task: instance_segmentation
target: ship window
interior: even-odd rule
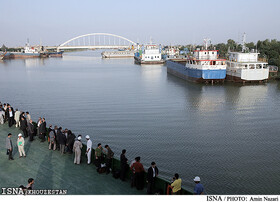
[[[205,54],[207,54],[206,51]]]
[[[257,64],[256,67],[256,69],[261,69],[261,64]]]
[[[263,64],[263,68],[266,69],[267,69],[267,64]]]
[[[214,54],[214,52],[211,53]]]

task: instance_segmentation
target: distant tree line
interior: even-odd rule
[[[7,47],[3,44],[1,48],[0,47],[0,51],[4,52],[7,51],[16,52],[22,50],[19,48],[9,48]]]

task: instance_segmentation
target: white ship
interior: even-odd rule
[[[163,64],[164,62],[163,58],[162,60],[161,50],[161,46],[153,44],[148,44],[150,45],[142,45],[142,46],[140,49],[138,46],[138,51],[134,54],[135,63],[142,64]]]
[[[269,70],[267,66],[268,63],[264,61],[259,61],[258,57],[259,53],[257,51],[253,50],[249,52],[245,46],[245,34],[243,35],[242,52],[229,52],[229,57],[227,61],[227,70],[226,75],[227,73],[226,79],[231,81],[240,82],[244,82],[263,81],[267,80],[269,76]]]

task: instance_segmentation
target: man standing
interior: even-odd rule
[[[128,169],[128,163],[127,165],[128,160],[125,155],[126,153],[126,149],[123,149],[122,152],[121,156],[120,154],[121,168],[120,179],[123,181],[125,181],[126,173]]]
[[[81,141],[81,137],[78,137],[76,141],[74,143],[73,150],[75,154],[74,163],[75,164],[80,164],[81,156],[81,150],[83,145],[82,145]]]
[[[49,149],[50,151],[52,146],[53,146],[53,150],[56,150],[56,143],[54,131],[52,128],[52,127],[50,124],[49,131]]]
[[[10,105],[8,108],[8,122],[10,128],[14,123],[14,112],[12,107]]]
[[[28,123],[31,119],[31,114],[30,116],[29,112],[26,112],[26,119]]]
[[[204,194],[204,188],[202,184],[200,184],[200,177],[196,176],[194,179],[195,185],[196,183],[194,190],[194,195],[200,195]]]
[[[10,133],[9,133],[7,138],[6,139],[6,143],[7,153],[9,156],[8,160],[9,159],[10,160],[14,160],[12,156],[13,147],[12,144],[11,138],[12,134]]]
[[[18,136],[17,144],[20,157],[19,158],[23,157],[22,156],[26,157],[24,149],[24,138],[22,138],[22,134],[20,133]]]
[[[75,140],[76,136],[73,134],[71,130],[68,130],[68,134],[66,142],[67,150],[69,153],[73,153],[73,147]]]
[[[144,171],[145,171],[143,166],[141,162],[140,164],[140,157],[137,157],[135,158],[136,162],[131,166],[131,170],[134,172],[135,176],[135,183],[136,187],[138,190],[142,190],[144,187]]]
[[[21,117],[20,125],[20,129],[23,131],[24,137],[24,138],[28,137],[27,130],[27,122],[25,118],[26,117]]]
[[[101,167],[102,159],[102,155],[103,149],[100,142],[99,144],[98,142],[97,148],[95,150],[95,156],[96,160],[97,172],[99,172],[99,170]]]
[[[17,109],[16,108],[15,117],[16,127],[19,127],[20,121],[20,114],[21,112]]]
[[[181,186],[182,181],[180,177],[179,179],[179,174],[177,173],[175,173],[173,180],[174,178],[174,180],[172,184],[171,184],[173,195],[178,195],[180,194]]]
[[[63,129],[60,127],[59,128],[57,131],[57,140],[59,144],[60,148],[61,155],[62,154],[66,153],[64,152],[65,150],[66,138],[64,134],[63,134],[61,130]]]
[[[109,174],[110,173],[110,169],[111,167],[112,161],[114,154],[114,153],[108,145],[105,145],[106,151],[107,149],[106,162],[106,174]]]
[[[155,180],[158,175],[158,169],[155,162],[153,162],[152,161],[151,166],[148,170],[147,179],[148,186],[147,184],[147,194],[153,194],[155,182]]]
[[[33,124],[31,118],[27,125],[28,126],[27,129],[28,135],[29,137],[29,141],[32,142],[34,140],[35,128]]]
[[[41,123],[39,127],[39,132],[41,140],[41,142],[44,142],[45,141],[46,131],[46,125],[45,118],[43,118]]]
[[[91,155],[92,145],[92,141],[91,141],[89,136],[87,134],[86,138],[87,142],[87,148],[86,153],[88,160],[87,164],[89,165],[91,162]]]
[[[4,119],[5,113],[3,109],[1,107],[0,110],[0,124],[4,124]]]

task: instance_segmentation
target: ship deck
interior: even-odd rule
[[[59,151],[48,150],[48,146],[47,141],[41,143],[36,135],[35,140],[31,143],[25,138],[25,148],[26,158],[19,158],[19,154],[16,145],[17,136],[21,131],[17,128],[13,127],[9,128],[7,124],[2,125],[0,124],[0,172],[0,176],[1,188],[6,187],[18,187],[22,185],[26,186],[28,178],[33,178],[35,182],[34,185],[34,189],[62,189],[67,190],[67,194],[76,195],[141,195],[146,194],[146,189],[140,191],[130,187],[130,182],[123,182],[119,179],[113,178],[111,174],[97,174],[95,164],[87,165],[86,162],[86,156],[82,153],[82,163],[78,165],[73,164],[74,154],[67,154],[61,155]],[[5,141],[8,133],[12,133],[12,141],[14,150],[13,153],[14,160],[8,160],[6,153]]]

